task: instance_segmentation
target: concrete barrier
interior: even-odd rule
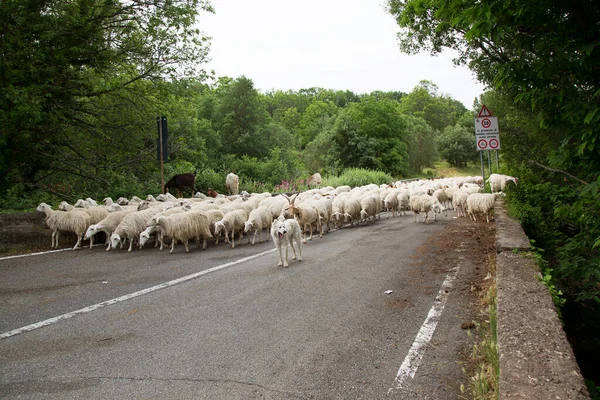
[[[499,399],[590,399],[589,394],[574,355],[556,311],[551,295],[539,279],[541,275],[536,263],[528,252],[530,248],[529,241],[519,223],[508,216],[502,201],[497,201],[494,208],[497,230],[497,248],[498,252],[496,265],[497,293],[497,313],[498,317],[497,332],[500,369],[499,386]]]

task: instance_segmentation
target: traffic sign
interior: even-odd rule
[[[497,117],[493,117],[485,105],[483,105],[479,113],[477,118],[475,118],[475,129],[477,150],[481,151],[484,150],[500,150],[500,144],[499,131]]]
[[[488,108],[484,105],[482,105],[482,107],[479,112],[478,115],[478,117],[491,117],[492,115],[492,114]]]

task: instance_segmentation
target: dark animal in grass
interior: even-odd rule
[[[165,190],[169,192],[169,189],[176,189],[179,197],[181,197],[181,194],[184,189],[189,188],[191,191],[191,195],[193,198],[196,178],[196,173],[185,173],[183,174],[178,174],[172,177],[165,185]]]

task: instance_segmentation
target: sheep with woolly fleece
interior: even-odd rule
[[[402,215],[406,215],[406,211],[410,209],[410,192],[406,189],[399,189],[399,191],[397,197],[397,203],[398,211],[403,213],[402,214]]]
[[[467,198],[467,212],[470,217],[476,222],[475,212],[476,213],[480,212],[486,215],[486,222],[490,223],[489,222],[490,211],[494,210],[493,209],[494,203],[497,198],[505,194],[501,192],[496,193],[476,193],[470,194]]]
[[[109,206],[113,204],[114,202],[112,198],[111,197],[107,197],[103,199],[103,202],[105,206]]]
[[[126,215],[113,232],[110,237],[111,245],[113,249],[120,243],[122,248],[124,242],[128,239],[130,244],[127,252],[132,252],[133,240],[139,238],[139,235],[145,230],[153,216],[162,211],[157,208],[150,208],[145,210],[133,212]]]
[[[440,188],[435,190],[432,195],[444,208],[444,216],[447,216],[447,203],[449,199],[444,189]]]
[[[322,230],[321,217],[318,209],[314,203],[307,201],[300,203],[296,203],[298,199],[296,194],[290,197],[284,194],[283,196],[288,200],[288,206],[283,209],[281,216],[288,218],[293,218],[297,220],[302,229],[303,241],[306,244],[308,240],[312,240],[313,234],[313,225],[315,225],[320,232],[320,237],[322,237]],[[307,227],[310,233],[310,237],[306,239],[306,233]]]
[[[377,216],[381,211],[381,202],[379,196],[375,194],[368,194],[360,200],[361,209],[360,212],[360,222],[365,221],[365,224],[371,217],[374,224]]]
[[[270,209],[264,206],[255,209],[250,212],[248,219],[244,224],[244,232],[249,235],[253,229],[254,233],[253,238],[251,244],[254,246],[257,232],[259,236],[259,240],[263,241],[261,235],[263,229],[267,228],[267,232],[270,232],[270,228],[273,220]],[[250,236],[248,236],[248,241],[250,241]]]
[[[345,198],[348,196],[336,196],[332,202],[332,213],[331,217],[337,229],[340,229],[343,224],[344,220],[345,208]]]
[[[360,220],[362,207],[360,201],[356,198],[350,197],[345,200],[345,204],[344,221],[349,223],[352,228],[355,222],[358,224]]]
[[[390,218],[389,217],[390,208],[392,211],[392,216],[395,217],[398,206],[398,195],[400,191],[401,190],[395,189],[391,189],[385,197],[383,201],[383,204],[386,210],[386,218]]]
[[[169,216],[159,216],[156,221],[163,231],[165,236],[172,237],[170,254],[174,253],[174,246],[178,240],[183,242],[187,253],[189,251],[188,243],[190,239],[195,239],[199,246],[201,238],[203,241],[202,249],[206,249],[207,239],[213,237],[210,231],[208,219],[204,211],[195,210],[191,210],[186,212],[173,214]]]
[[[225,237],[225,241],[230,243],[232,249],[235,247],[235,233],[238,232],[240,238],[239,243],[240,244],[243,237],[244,229],[245,228],[244,223],[248,218],[248,214],[245,210],[239,209],[224,214],[223,218],[219,221],[215,222],[215,232],[217,236],[223,233]],[[229,242],[229,232],[231,232],[231,239]]]
[[[467,200],[469,193],[462,190],[458,190],[453,193],[452,202],[453,207],[456,212],[458,217],[467,217]]]
[[[78,210],[66,211],[61,211],[53,210],[47,203],[40,203],[37,208],[37,211],[43,212],[46,216],[46,224],[52,231],[52,239],[51,248],[58,248],[60,231],[76,233],[77,241],[73,249],[74,250],[78,248],[90,223],[90,218],[88,214],[83,211]]]
[[[132,210],[119,211],[111,212],[102,220],[96,224],[93,224],[88,227],[84,237],[86,239],[90,239],[96,234],[100,232],[104,232],[106,234],[107,238],[106,242],[107,246],[105,251],[110,251],[111,247],[110,240],[110,236],[117,227],[122,221],[126,215],[136,211],[132,209]]]
[[[72,205],[65,201],[62,201],[57,208],[57,210],[62,211],[70,211],[76,208]]]
[[[156,214],[152,216],[145,230],[140,233],[139,240],[139,248],[142,249],[145,244],[149,239],[152,234],[155,234],[156,236],[154,247],[158,247],[160,243],[160,249],[162,252],[164,245],[164,233],[161,228],[156,221],[159,216],[166,216],[187,211],[184,207],[174,207]]]
[[[508,182],[512,181],[516,186],[518,182],[518,178],[506,175],[498,174],[492,174],[488,177],[487,181],[490,186],[491,192],[494,193],[500,192],[505,190]]]
[[[260,201],[259,206],[265,206],[269,208],[271,212],[273,219],[277,218],[284,213],[285,209],[289,204],[288,200],[282,195],[266,198]]]
[[[217,234],[215,228],[215,223],[218,221],[222,220],[225,214],[220,210],[218,209],[209,209],[207,210],[202,210],[204,211],[209,223],[209,228],[211,233],[215,239],[215,245],[218,245],[219,241],[220,235]]]
[[[239,191],[239,177],[235,174],[232,172],[226,176],[226,188],[228,192],[229,195],[238,195]]]
[[[307,180],[307,185],[310,189],[311,186],[314,186],[319,187],[322,183],[322,177],[319,172],[312,174]]]
[[[411,208],[413,212],[413,221],[416,222],[417,214],[424,213],[424,217],[423,222],[429,223],[429,217],[428,215],[429,211],[433,211],[434,215],[434,221],[437,221],[437,213],[441,213],[445,209],[439,201],[435,198],[431,196],[427,195],[422,195],[412,196],[411,194],[410,202]]]
[[[332,203],[333,203],[332,199],[328,197],[323,197],[319,199],[312,202],[317,209],[320,215],[321,231],[320,237],[322,237],[323,228],[324,224],[327,224],[327,228],[326,232],[329,232],[331,228],[332,215],[333,211]]]
[[[129,204],[129,200],[124,197],[119,197],[116,202],[119,205],[124,206]]]

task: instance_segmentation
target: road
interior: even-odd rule
[[[470,341],[460,323],[471,320],[476,312],[472,288],[480,269],[481,251],[471,249],[480,239],[480,224],[452,218],[452,214],[432,224],[413,223],[411,215],[386,219],[384,214],[376,223],[333,231],[304,245],[302,262],[291,261],[289,268],[276,267],[277,258],[272,241],[229,248],[222,244],[203,250],[193,248],[187,255],[180,245],[173,254],[152,249],[105,252],[99,247],[0,260],[0,358],[2,362],[0,386],[1,398],[72,399],[386,399],[459,399],[459,385],[468,381],[461,370]],[[182,283],[173,280],[186,277]]]

